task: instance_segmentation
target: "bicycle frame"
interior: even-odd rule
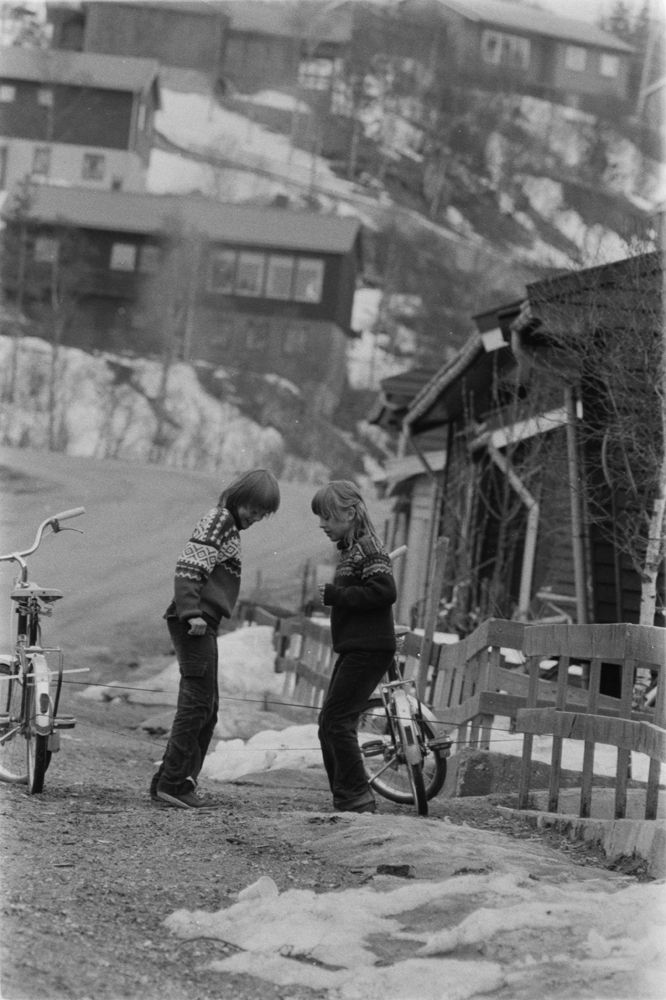
[[[10,596],[16,607],[18,617],[14,653],[0,658],[0,695],[7,710],[0,713],[1,725],[8,728],[0,734],[1,774],[3,780],[19,782],[28,779],[30,793],[42,791],[44,775],[52,753],[60,748],[60,728],[72,728],[75,723],[72,717],[58,718],[63,671],[63,656],[60,648],[41,646],[41,615],[51,616],[53,603],[63,595],[60,591],[44,588],[28,580],[27,557],[37,549],[47,526],[55,531],[79,529],[62,529],[59,522],[85,513],[83,508],[75,508],[48,518],[39,526],[33,545],[27,549],[0,556],[0,561],[18,562],[20,571]],[[14,762],[12,741],[20,737],[25,738],[27,753],[27,776],[23,774]],[[51,669],[47,660],[47,653],[58,654],[57,670]],[[51,689],[55,674],[57,678],[54,695]],[[14,696],[20,692],[20,707]],[[10,758],[10,768],[5,766]]]

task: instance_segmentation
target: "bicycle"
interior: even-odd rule
[[[61,527],[59,522],[82,515],[85,508],[79,507],[48,517],[39,527],[32,548],[0,556],[0,562],[17,562],[21,568],[9,598],[16,604],[17,624],[14,653],[0,655],[0,780],[12,783],[27,783],[29,795],[43,792],[45,773],[50,763],[52,754],[60,749],[60,730],[75,728],[75,718],[58,714],[63,674],[62,649],[42,647],[41,642],[41,616],[52,616],[54,603],[64,596],[61,591],[40,586],[28,580],[28,569],[25,558],[36,551],[48,526],[55,532],[81,529]],[[58,656],[57,669],[50,669],[47,655]]]
[[[437,736],[437,728],[441,726],[433,713],[408,689],[414,687],[413,681],[403,679],[397,652],[386,679],[381,681],[374,696],[368,701],[359,724],[359,742],[369,785],[388,800],[403,804],[415,804],[419,815],[428,815],[428,801],[437,795],[444,784],[452,741],[446,736]],[[396,633],[398,640],[410,631],[408,627],[397,626]],[[369,740],[363,738],[370,735],[375,737]]]

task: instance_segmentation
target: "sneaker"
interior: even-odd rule
[[[217,804],[210,796],[192,791],[185,792],[177,795],[157,789],[156,793],[157,799],[177,807],[186,809],[209,808],[216,808]]]
[[[339,811],[361,813],[375,813],[377,809],[375,801],[368,801],[356,806],[350,807],[342,807],[336,806],[335,808]]]

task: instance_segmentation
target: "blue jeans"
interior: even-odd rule
[[[202,637],[189,635],[189,623],[169,616],[167,624],[180,668],[180,681],[176,713],[163,759],[152,785],[170,794],[179,795],[191,790],[196,782],[210,744],[218,716],[218,652],[216,632],[210,626]]]
[[[358,722],[370,696],[392,663],[394,652],[385,650],[369,651],[358,650],[341,654],[337,659],[319,717],[319,736],[324,764],[333,796],[334,807],[343,810],[351,810],[375,800],[367,780],[357,736]]]

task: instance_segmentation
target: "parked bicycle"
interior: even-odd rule
[[[428,801],[438,794],[444,784],[452,741],[445,735],[437,735],[442,726],[430,709],[416,698],[414,681],[403,679],[400,658],[400,649],[406,634],[411,630],[406,626],[396,626],[397,650],[386,679],[379,684],[375,694],[368,702],[359,724],[359,742],[369,783],[379,794],[392,801],[403,804],[415,804],[419,815],[428,815]],[[392,562],[405,553],[406,545],[389,554]]]
[[[41,586],[28,580],[28,569],[25,558],[35,552],[48,526],[56,533],[62,530],[81,530],[73,528],[61,528],[60,522],[84,514],[84,508],[80,507],[48,517],[39,527],[33,545],[27,550],[0,556],[0,562],[17,562],[21,569],[10,595],[17,616],[14,652],[0,655],[0,780],[15,783],[27,783],[30,795],[43,791],[45,774],[53,752],[60,750],[60,729],[73,729],[76,720],[68,715],[58,715],[63,673],[63,655],[61,649],[41,646],[41,616],[52,616],[54,603],[63,596],[62,592]],[[55,669],[49,666],[54,657],[57,662]]]

